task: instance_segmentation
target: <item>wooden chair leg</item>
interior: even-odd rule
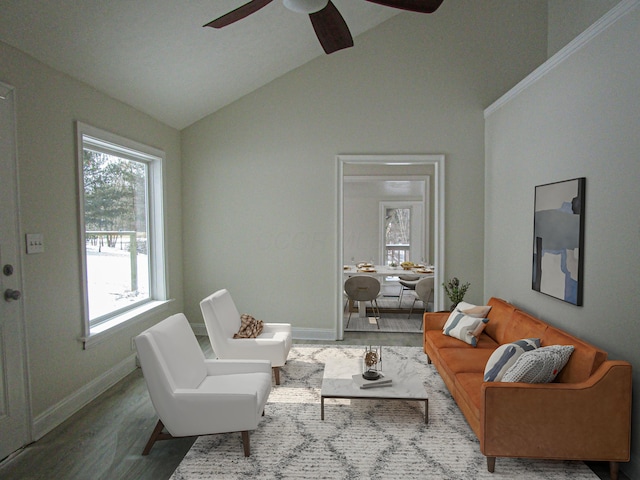
[[[279,367],[272,367],[275,379],[275,383],[276,385],[280,385],[280,376]]]
[[[156,441],[177,438],[168,433],[163,433],[164,426],[161,420],[158,421],[142,453],[143,457],[144,456],[148,455],[153,446]],[[242,431],[242,438],[244,454],[245,458],[250,456],[250,448],[249,431]],[[263,411],[263,417],[264,415],[264,409]]]
[[[610,480],[618,480],[619,474],[619,463],[617,462],[611,461],[610,463],[609,461],[610,476]]]
[[[148,440],[148,441],[143,450],[142,455],[148,455],[152,447],[157,440],[159,440],[162,435],[162,431],[164,426],[161,420],[158,421],[151,435]]]
[[[492,473],[493,473],[495,469],[495,465],[496,457],[486,457],[487,459],[487,467],[489,472]]]
[[[250,456],[250,443],[249,432],[247,431],[242,431],[242,440],[243,444],[244,454],[245,458]]]

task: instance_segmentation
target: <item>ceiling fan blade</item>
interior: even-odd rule
[[[422,13],[432,13],[437,10],[444,0],[367,0],[369,2],[405,10]]]
[[[323,9],[317,12],[309,14],[310,19],[317,36],[326,54],[330,54],[338,50],[351,47],[354,45],[352,36],[344,19],[333,3],[329,0],[327,6]]]
[[[274,0],[253,0],[220,17],[204,25],[206,27],[221,28],[240,20],[246,17],[264,7]]]

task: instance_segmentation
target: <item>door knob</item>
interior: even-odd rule
[[[7,289],[6,289],[4,293],[4,297],[6,301],[19,300],[21,297],[21,293],[19,290]]]

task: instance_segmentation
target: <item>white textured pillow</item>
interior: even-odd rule
[[[489,320],[485,318],[476,318],[457,312],[454,317],[451,321],[448,320],[443,331],[444,334],[461,340],[475,347],[477,343],[478,338],[484,329]]]
[[[487,362],[484,372],[484,382],[501,381],[506,372],[516,361],[522,354],[540,347],[540,339],[536,338],[520,339],[515,342],[499,346],[492,354]]]
[[[547,383],[552,382],[560,371],[566,364],[574,349],[574,346],[556,345],[543,347],[522,354],[516,361],[514,365],[507,370],[502,379],[503,382]]]

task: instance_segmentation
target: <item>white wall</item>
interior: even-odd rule
[[[379,205],[381,201],[411,201],[424,202],[427,211],[424,212],[425,222],[429,221],[427,226],[423,221],[423,229],[427,232],[423,248],[430,264],[434,262],[435,255],[433,249],[434,242],[435,176],[435,169],[433,165],[376,165],[343,163],[343,224],[343,258],[345,263],[351,262],[352,256],[355,262],[373,259],[376,263],[380,254],[381,233],[379,229],[380,222]],[[385,187],[384,179],[416,179],[407,187],[399,190]],[[359,177],[357,182],[352,180]],[[419,256],[415,256],[419,262]]]
[[[416,176],[410,177],[390,177],[386,176],[376,177],[368,176],[355,178],[344,175],[343,194],[344,199],[343,208],[344,237],[343,248],[343,259],[345,263],[354,263],[360,261],[371,261],[377,264],[381,261],[382,230],[380,224],[380,206],[382,201],[388,204],[395,202],[417,202],[423,205],[421,226],[423,231],[427,231],[425,225],[427,221],[433,214],[427,211],[429,205],[427,195],[432,180],[425,175],[418,180]],[[412,250],[416,255],[408,257],[420,262],[420,256],[416,253],[422,249],[426,253],[426,247],[433,242],[432,235],[423,239],[422,245],[416,240],[420,237],[419,230],[412,231]],[[402,179],[406,183],[404,188],[400,189],[392,187],[391,179]],[[415,215],[420,212],[416,210]]]
[[[640,281],[640,189],[637,184],[640,177],[640,48],[640,1],[621,3],[633,7],[632,11],[522,91],[487,112],[486,125],[485,252],[485,295],[504,298],[549,322],[605,349],[611,358],[629,360],[634,366],[634,391],[640,391],[640,352],[637,346],[640,330],[638,320]],[[531,290],[533,197],[535,185],[586,176],[584,271],[584,306],[576,307]],[[636,394],[634,401],[632,440],[633,463],[621,467],[629,478],[640,478],[640,402]]]
[[[36,434],[40,435],[64,419],[99,389],[134,366],[131,338],[162,316],[182,309],[181,181],[179,132],[69,77],[47,67],[6,44],[0,43],[0,80],[15,87],[16,93],[20,203],[20,224],[22,233],[43,233],[45,242],[45,253],[23,256],[24,305],[32,404]],[[166,201],[170,295],[176,299],[166,311],[121,332],[88,350],[83,350],[79,337],[82,333],[80,273],[80,246],[78,242],[77,166],[75,128],[76,119],[166,151]]]
[[[197,302],[218,288],[229,288],[240,310],[266,320],[283,320],[319,334],[334,333],[337,307],[336,260],[337,154],[444,154],[446,158],[446,274],[471,282],[468,300],[483,301],[483,222],[484,130],[483,109],[546,59],[546,1],[505,0],[484,2],[447,0],[434,15],[402,13],[354,40],[357,46],[311,62],[182,131],[184,191],[184,227],[185,309],[192,323],[202,322]]]

